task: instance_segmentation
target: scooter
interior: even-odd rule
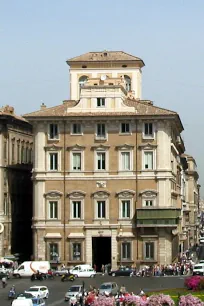
[[[11,289],[10,290],[8,294],[8,299],[11,300],[15,299],[16,295],[16,294],[15,290]]]
[[[67,281],[74,281],[75,280],[75,276],[72,274],[64,274],[63,276],[62,274],[61,280],[62,282]]]
[[[43,274],[39,273],[41,274],[32,274],[31,277],[31,281],[38,280],[42,281],[44,278]]]

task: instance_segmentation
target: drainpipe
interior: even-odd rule
[[[64,215],[63,226],[64,246],[63,244],[64,249],[64,253],[63,257],[64,259],[64,263],[66,260],[66,228],[66,214],[65,216],[66,208],[66,195],[65,197],[66,189],[66,138],[65,140],[66,133],[65,129],[66,125],[65,124],[65,120],[63,120],[63,133],[64,141],[63,145],[64,155],[64,159],[63,176],[63,185],[64,203]]]
[[[135,121],[135,130],[136,128],[135,135],[135,155],[136,167],[135,171],[136,175],[135,186],[135,215],[136,233],[136,249],[137,249],[136,254],[136,258],[138,261],[139,257],[139,252],[138,245],[139,247],[138,235],[137,218],[137,210],[138,192],[138,161],[137,163],[138,157],[138,127],[137,118]]]

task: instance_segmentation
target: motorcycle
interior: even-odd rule
[[[72,274],[64,274],[63,276],[62,274],[61,280],[62,282],[67,281],[74,281],[75,280],[75,276]]]
[[[44,275],[40,273],[41,274],[32,274],[31,277],[31,281],[40,280],[41,282],[44,278]]]
[[[8,299],[11,300],[15,299],[16,295],[16,294],[15,290],[11,289],[10,290],[8,294]]]

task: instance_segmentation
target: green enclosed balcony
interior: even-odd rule
[[[181,213],[181,209],[162,209],[164,208],[156,209],[150,208],[146,208],[144,209],[137,209],[136,217],[137,215],[136,221],[137,227],[177,227],[178,221],[179,223],[179,218]]]

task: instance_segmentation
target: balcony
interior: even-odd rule
[[[181,209],[156,209],[150,208],[152,209],[137,209],[137,227],[174,227],[176,228],[179,222],[180,210]]]

